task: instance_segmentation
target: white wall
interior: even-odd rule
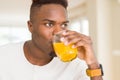
[[[112,64],[113,62],[113,74],[114,72],[113,77],[114,75],[113,79],[116,80],[120,80],[120,74],[119,76],[120,72],[120,1],[118,4],[117,0],[112,0],[112,7],[113,5],[112,10],[112,15],[113,13],[112,18],[112,25],[113,23],[112,28],[112,50],[113,54],[112,52],[113,59]]]
[[[111,1],[109,0],[88,0],[88,16],[90,24],[90,34],[93,40],[94,45],[96,52],[97,57],[99,61],[103,66],[104,70],[104,77],[103,75],[104,80],[112,80],[112,63],[111,65],[112,58],[112,54],[111,50],[112,52],[111,46],[112,48],[111,37],[111,26],[112,28],[111,19]]]
[[[120,73],[120,61],[119,63],[120,59],[120,3],[118,3],[118,0],[90,0],[90,1],[88,0],[88,16],[90,24],[90,34],[93,40],[94,41],[95,41],[94,45],[96,52],[96,54],[100,62],[103,64],[105,76],[104,74],[104,80],[120,80],[119,71]]]

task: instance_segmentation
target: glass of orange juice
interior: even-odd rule
[[[77,57],[77,48],[72,48],[72,45],[74,44],[66,45],[62,42],[61,42],[60,38],[62,37],[62,33],[65,31],[62,31],[58,32],[58,33],[54,35],[53,44],[54,49],[57,56],[58,57],[59,57],[61,61],[66,62],[67,62],[71,61]]]

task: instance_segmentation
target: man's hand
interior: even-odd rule
[[[62,41],[66,44],[64,45],[75,44],[71,47],[76,48],[78,49],[78,58],[85,60],[88,65],[96,62],[96,57],[95,59],[94,52],[92,46],[92,42],[91,38],[85,35],[78,33],[74,31],[66,30],[68,31],[66,31],[63,33],[64,37],[63,36]]]

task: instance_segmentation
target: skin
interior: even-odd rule
[[[33,20],[28,21],[28,26],[30,33],[31,31],[32,36],[32,40],[26,42],[24,46],[24,49],[25,55],[29,62],[35,65],[37,65],[41,66],[46,64],[50,62],[52,59],[53,58],[55,53],[53,49],[52,43],[53,35],[62,30],[66,30],[63,34],[63,38],[62,36],[61,41],[65,43],[65,45],[70,45],[68,44],[74,43],[73,48],[78,48],[78,58],[85,60],[87,64],[90,69],[94,69],[99,68],[99,64],[96,58],[95,57],[94,52],[92,46],[92,42],[90,38],[90,37],[87,36],[76,32],[75,31],[71,31],[66,29],[68,22],[66,9],[62,6],[57,4],[46,4],[37,9],[35,13],[34,11],[33,18]],[[102,77],[100,76],[96,77],[91,78],[91,80],[102,80]],[[53,55],[53,56],[49,56],[52,55]]]

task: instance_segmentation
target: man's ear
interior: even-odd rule
[[[27,24],[28,24],[28,28],[31,33],[33,32],[33,26],[31,21],[28,21]]]

